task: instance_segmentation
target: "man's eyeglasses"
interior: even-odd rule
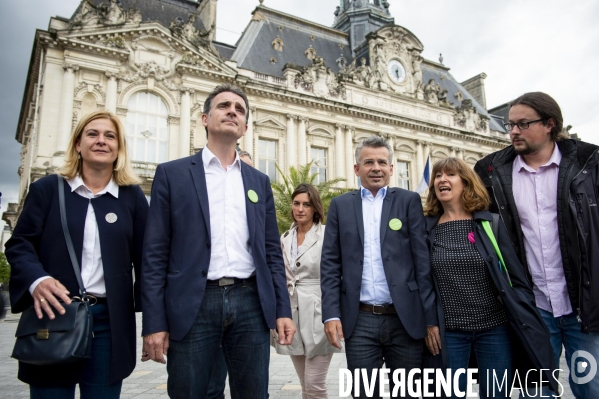
[[[376,161],[380,167],[386,167],[389,165],[389,161],[385,159],[374,160],[372,159],[367,159],[363,160],[359,163],[366,167],[373,167]]]
[[[524,121],[520,121],[516,123],[504,123],[503,125],[508,132],[512,132],[510,131],[516,126],[520,129],[518,130],[523,130],[528,129],[530,124],[543,121],[546,120],[542,118],[540,119],[526,122]]]

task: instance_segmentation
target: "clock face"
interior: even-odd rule
[[[388,64],[387,70],[390,78],[396,83],[400,83],[404,82],[406,78],[406,74],[404,66],[397,60],[393,58]]]

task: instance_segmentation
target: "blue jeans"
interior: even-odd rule
[[[359,311],[355,327],[350,338],[345,340],[347,367],[353,374],[355,369],[366,369],[370,378],[373,369],[381,369],[384,363],[386,368],[391,370],[388,376],[389,384],[385,391],[391,394],[394,386],[392,380],[393,371],[397,369],[404,369],[406,378],[410,370],[414,368],[419,369],[421,364],[423,340],[413,339],[407,332],[397,315],[378,315],[365,311]],[[366,394],[363,379],[360,379],[360,393],[352,392],[353,398],[380,398],[378,373],[372,397]],[[406,387],[406,396],[408,391]]]
[[[123,380],[113,384],[109,384],[109,380],[111,349],[111,334],[109,320],[108,306],[104,304],[98,304],[90,307],[93,318],[93,325],[94,337],[92,341],[92,355],[91,359],[81,364],[83,368],[79,385],[81,399],[119,399]],[[75,384],[63,387],[37,387],[30,384],[30,399],[71,399],[75,397]]]
[[[229,385],[232,398],[255,399],[266,399],[268,395],[268,372],[270,352],[269,330],[263,315],[255,281],[246,284],[238,283],[229,286],[207,285],[200,309],[190,330],[182,340],[171,340],[168,352],[167,368],[168,374],[168,393],[171,398],[206,398],[215,361],[220,356],[224,356],[229,375]]]
[[[509,397],[509,392],[511,385],[511,373],[512,357],[510,336],[508,327],[504,325],[488,330],[470,332],[455,330],[445,330],[445,346],[447,353],[448,368],[454,371],[458,369],[467,369],[472,347],[474,350],[478,365],[479,395],[481,399],[488,398]],[[464,373],[459,376],[459,391],[466,392],[466,374]],[[497,377],[498,384],[494,384],[493,371]],[[503,377],[507,377],[501,387]],[[458,397],[454,395],[449,397]]]
[[[221,350],[221,354],[217,355],[213,367],[212,373],[210,379],[208,391],[207,395],[207,399],[224,399],[224,393],[226,382],[227,372],[227,368],[225,360],[224,354]]]
[[[597,371],[597,362],[599,362],[599,334],[595,333],[585,334],[581,332],[581,327],[578,322],[575,314],[555,318],[552,313],[546,311],[538,308],[540,314],[551,335],[551,342],[556,363],[559,367],[562,350],[562,345],[565,349],[565,359],[570,372],[569,377],[569,384],[572,392],[577,399],[595,399],[599,398],[599,377],[595,376],[587,383],[580,384],[573,380],[573,374],[578,382],[584,382],[585,378],[593,372],[593,360],[595,360],[594,366],[595,374]],[[552,392],[545,386],[542,391],[542,396],[532,389],[529,389],[528,395],[520,395],[521,398],[530,397],[552,397]],[[584,351],[591,355],[591,359],[588,359],[589,356],[577,351]],[[572,360],[576,361],[574,367],[572,367]],[[573,353],[576,353],[576,358],[572,359]],[[582,367],[586,361],[587,367]]]

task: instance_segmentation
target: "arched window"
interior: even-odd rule
[[[129,98],[127,117],[127,138],[132,160],[136,161],[154,163],[161,163],[168,160],[168,128],[167,124],[168,112],[167,108],[163,100],[159,97],[153,94],[145,92],[138,92]]]

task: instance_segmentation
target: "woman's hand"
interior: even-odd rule
[[[434,355],[439,355],[441,348],[441,342],[439,330],[439,326],[427,326],[427,331],[428,335],[425,337],[425,341],[426,345],[430,352]]]
[[[52,278],[46,278],[39,283],[33,291],[34,307],[36,313],[39,319],[42,319],[43,315],[42,308],[51,320],[55,318],[52,308],[53,306],[61,315],[65,313],[64,307],[60,304],[59,299],[66,304],[70,304],[71,300],[68,295],[71,293],[57,280]]]

